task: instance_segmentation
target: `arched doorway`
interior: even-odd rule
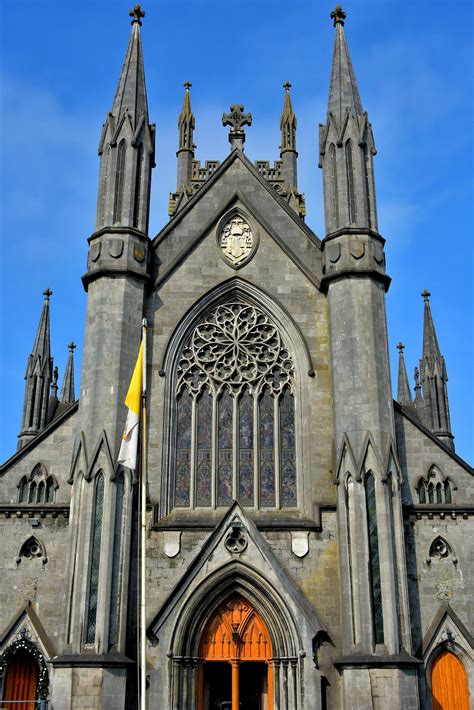
[[[469,710],[469,696],[467,678],[466,672],[462,663],[457,656],[447,650],[440,654],[433,663],[431,674],[431,684],[433,703],[433,710]]]
[[[199,649],[200,661],[198,710],[273,710],[273,680],[272,645],[268,631],[262,619],[253,607],[241,595],[234,595],[221,605],[210,618],[203,632]]]
[[[11,706],[18,710],[34,710],[36,704],[35,701],[37,697],[39,673],[40,669],[38,664],[32,655],[22,650],[18,650],[13,655],[9,661],[7,667],[3,697],[3,701],[17,701]]]

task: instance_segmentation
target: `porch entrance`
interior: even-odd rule
[[[236,595],[221,605],[208,622],[201,641],[199,654],[201,661],[199,680],[199,710],[273,710],[273,674],[272,647],[268,631],[262,619],[251,605],[240,596]]]

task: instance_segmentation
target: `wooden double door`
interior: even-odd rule
[[[264,622],[252,606],[241,595],[236,595],[220,606],[207,624],[201,641],[199,654],[201,661],[199,676],[199,710],[273,710],[273,655],[270,637]]]
[[[37,690],[39,673],[39,666],[33,657],[29,654],[23,651],[17,651],[12,657],[8,663],[2,700],[13,702],[11,706],[15,710],[34,710],[36,703]],[[5,707],[10,707],[10,705],[5,705]]]

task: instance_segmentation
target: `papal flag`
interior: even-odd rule
[[[139,431],[140,408],[142,391],[143,375],[143,341],[142,339],[137,360],[125,401],[126,406],[128,407],[128,413],[117,462],[133,470],[137,469],[137,458]]]

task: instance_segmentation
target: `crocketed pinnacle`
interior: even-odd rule
[[[179,139],[179,150],[193,150],[193,133],[195,126],[195,118],[192,112],[190,97],[190,89],[193,85],[187,80],[184,85],[185,90],[184,94],[182,110],[178,117]]]
[[[142,114],[148,114],[148,110],[141,37],[141,22],[136,17],[132,22],[132,30],[122,70],[115,95],[111,112],[117,121],[125,109],[129,112],[135,129]],[[137,6],[130,12],[133,16]]]
[[[425,361],[431,365],[437,359],[441,360],[441,354],[433,321],[429,300],[431,294],[425,289],[421,294],[424,300],[424,315],[423,338],[423,342],[422,361]]]
[[[288,81],[282,86],[285,90],[284,105],[280,121],[281,139],[281,151],[290,150],[296,150],[296,137],[295,133],[297,124],[297,119],[292,107],[290,92],[291,85]]]
[[[30,359],[34,365],[39,357],[40,358],[41,364],[50,358],[50,318],[49,301],[52,294],[54,293],[48,288],[43,291],[44,301],[39,323]]]
[[[397,399],[400,404],[405,405],[412,405],[412,399],[403,351],[405,346],[400,342],[397,346],[399,352],[398,375],[398,386]]]
[[[331,13],[336,29],[328,105],[328,114],[332,114],[340,126],[346,110],[353,111],[357,114],[363,115],[363,108],[343,27],[345,14],[338,5],[335,11]]]
[[[66,404],[75,402],[74,370],[74,351],[76,347],[75,343],[73,341],[68,345],[69,353],[67,363],[60,394],[60,402]]]

